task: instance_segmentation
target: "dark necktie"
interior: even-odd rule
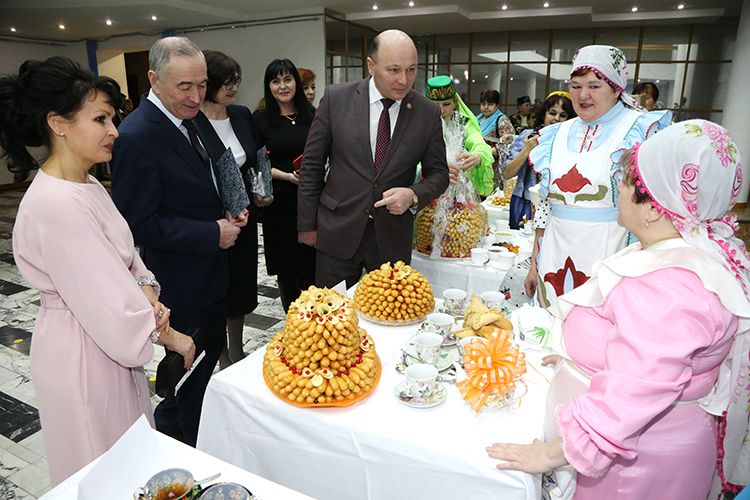
[[[206,168],[210,168],[210,163],[208,155],[205,149],[199,140],[196,127],[192,120],[183,120],[182,123],[187,130],[190,142],[198,155],[201,161]]]
[[[382,98],[383,109],[380,116],[377,130],[374,163],[374,167],[377,175],[379,173],[384,159],[388,150],[391,138],[390,127],[390,121],[389,108],[394,104],[394,100],[387,98]]]

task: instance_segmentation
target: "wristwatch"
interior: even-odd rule
[[[418,202],[418,197],[416,193],[413,193],[412,203],[409,209],[414,216],[417,212]]]

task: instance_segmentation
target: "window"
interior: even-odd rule
[[[623,50],[629,62],[629,91],[636,82],[650,81],[656,84],[660,95],[656,106],[676,110],[676,118],[699,117],[720,121],[736,42],[737,23],[715,23],[708,25],[690,25],[523,31],[428,35],[414,37],[418,55],[418,68],[415,90],[423,94],[427,79],[436,75],[453,76],[456,87],[471,109],[478,110],[482,90],[493,89],[500,93],[502,108],[513,113],[517,96],[527,95],[534,101],[543,100],[550,91],[567,90],[572,58],[578,49],[591,43],[614,45]],[[327,16],[326,21],[326,84],[355,80],[366,76],[366,57],[373,38],[377,33],[373,30]]]

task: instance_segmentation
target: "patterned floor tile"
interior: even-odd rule
[[[0,279],[0,294],[8,296],[24,291],[29,290],[29,287],[24,286],[4,280],[5,279]]]
[[[0,392],[0,434],[17,443],[26,438],[36,433],[41,429],[38,412],[35,408],[3,392]]]

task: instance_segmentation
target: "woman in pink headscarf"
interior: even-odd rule
[[[588,282],[558,299],[558,316],[564,319],[561,337],[557,339],[556,370],[548,397],[548,420],[544,440],[528,445],[496,444],[487,449],[490,456],[504,461],[497,468],[543,473],[569,464],[577,473],[575,499],[623,498],[632,499],[696,499],[715,498],[720,491],[736,491],[750,479],[750,468],[739,464],[750,456],[747,443],[749,389],[747,379],[750,343],[750,259],[742,242],[735,237],[736,222],[725,215],[734,205],[742,183],[741,157],[734,141],[724,128],[708,121],[692,120],[672,125],[619,158],[625,172],[619,183],[618,223],[635,235],[639,241],[601,262]],[[564,485],[564,470],[556,472],[558,483]]]

